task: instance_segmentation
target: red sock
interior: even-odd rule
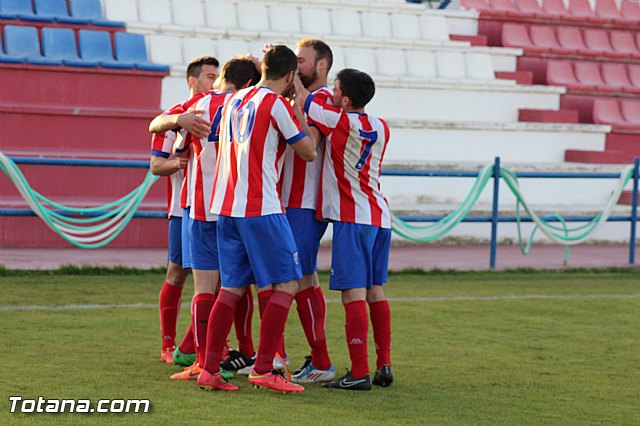
[[[182,291],[182,287],[172,285],[165,281],[161,289],[159,297],[159,302],[160,320],[162,339],[162,350],[175,347],[176,326]]]
[[[368,362],[367,336],[368,334],[368,318],[366,304],[365,300],[357,300],[349,303],[345,305],[346,321],[345,327],[347,343],[352,366],[351,373],[354,378],[362,378],[369,373]]]
[[[253,295],[250,287],[248,287],[246,292],[240,299],[235,309],[234,318],[236,336],[238,344],[238,350],[244,354],[249,356],[253,356],[255,352],[252,337],[252,317],[254,309]]]
[[[258,352],[256,362],[254,369],[257,374],[263,374],[272,370],[273,359],[283,335],[288,314],[294,297],[286,292],[274,290],[265,308],[260,328],[260,336]]]
[[[179,346],[180,351],[185,354],[191,354],[195,353],[195,345],[193,329],[193,321],[191,321],[188,329]]]
[[[265,310],[268,302],[270,298],[273,293],[273,290],[266,290],[258,293],[258,297],[260,318],[262,319]],[[284,333],[278,345],[276,352],[283,357],[286,355],[286,350],[284,344]]]
[[[323,293],[322,289],[319,285],[318,287],[314,287],[318,296],[318,297],[321,302],[321,310],[318,315],[318,319],[322,321],[323,325],[323,329],[327,330],[326,329],[326,300]]]
[[[390,307],[387,300],[383,300],[369,304],[371,320],[373,328],[373,333],[377,356],[376,365],[376,369],[378,370],[384,365],[391,364],[390,358],[391,342],[391,328]]]
[[[233,320],[233,314],[241,297],[229,291],[222,289],[219,293],[218,297],[210,313],[209,320],[210,326],[207,331],[207,342],[203,368],[213,375],[220,371],[220,362],[227,337],[230,331]]]
[[[202,293],[195,295],[192,301],[192,320],[194,333],[196,354],[196,362],[201,368],[204,364],[206,345],[208,321],[209,321],[209,316],[216,299],[214,295],[210,293]]]
[[[317,368],[323,370],[328,370],[331,364],[327,349],[324,326],[323,322],[319,317],[322,307],[322,303],[314,287],[309,287],[297,293],[295,297],[297,304],[297,309],[304,332],[310,347],[313,365]]]

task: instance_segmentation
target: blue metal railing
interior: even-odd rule
[[[465,217],[461,222],[474,223],[491,223],[490,252],[489,268],[494,270],[496,265],[497,249],[498,223],[533,222],[530,218],[524,217],[519,219],[513,216],[499,216],[500,157],[496,157],[494,162],[492,206],[491,216],[481,216]],[[35,165],[135,168],[149,169],[149,161],[80,159],[66,158],[46,158],[10,157],[16,164]],[[638,200],[640,157],[634,160],[633,189],[631,212],[629,216],[609,216],[607,222],[630,222],[629,263],[635,264],[636,241],[638,214],[637,208]],[[587,172],[515,172],[515,176],[519,178],[544,178],[611,179],[620,179],[621,173]],[[478,177],[479,173],[471,171],[413,170],[387,169],[381,173],[386,176],[423,177],[457,177],[469,178]],[[586,222],[592,220],[595,216],[583,216],[573,215],[560,218],[553,216],[541,216],[546,222]],[[408,222],[437,222],[446,216],[398,216],[402,220]],[[35,216],[35,213],[27,209],[0,209],[0,216]],[[166,219],[167,211],[137,211],[133,217],[138,218],[159,218]],[[96,216],[103,213],[97,212],[85,216]],[[62,214],[67,213],[57,211]]]

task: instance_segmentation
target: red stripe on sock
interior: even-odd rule
[[[312,360],[314,366],[319,369],[326,370],[330,367],[330,361],[327,349],[324,326],[323,320],[319,317],[322,310],[322,301],[318,296],[318,294],[314,287],[309,287],[297,293],[296,297],[297,309],[301,323],[311,350]]]
[[[207,330],[210,313],[216,299],[214,295],[210,293],[201,293],[196,295],[195,295],[192,301],[192,320],[194,333],[196,354],[196,363],[202,367],[204,363],[206,346]]]
[[[236,307],[234,315],[234,321],[236,336],[238,344],[238,350],[244,354],[249,356],[253,356],[255,352],[252,337],[252,318],[254,307],[253,295],[250,287],[248,287],[246,292],[240,299]]]
[[[345,304],[346,322],[345,327],[346,337],[351,363],[351,372],[354,378],[361,378],[369,374],[367,341],[368,331],[368,317],[366,303],[363,299]]]

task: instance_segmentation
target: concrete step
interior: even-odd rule
[[[449,39],[456,41],[464,41],[469,42],[471,46],[487,46],[487,37],[482,35],[469,35],[455,34],[451,34]]]

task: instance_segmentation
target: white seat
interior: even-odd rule
[[[172,24],[172,19],[171,8],[169,0],[139,0],[140,22],[159,24]]]
[[[327,35],[332,33],[331,24],[331,15],[328,9],[308,8],[304,7],[300,9],[301,25],[302,23],[301,31],[304,33],[316,35]]]
[[[375,75],[377,71],[375,55],[372,49],[364,48],[347,48],[345,51],[345,58],[347,67],[363,71],[371,75]]]
[[[193,38],[187,37],[182,39],[183,64],[187,64],[194,59],[204,56],[212,56],[217,58],[216,53],[215,43],[212,39],[206,38]]]
[[[237,40],[222,39],[216,41],[216,51],[218,55],[217,58],[220,62],[221,66],[227,61],[235,56],[244,54],[249,53],[249,47],[245,41]]]
[[[354,10],[338,9],[336,10],[332,10],[331,14],[332,18],[332,22],[333,34],[343,36],[361,36],[362,33],[359,14]]]
[[[405,60],[405,52],[399,49],[379,49],[375,51],[378,72],[380,75],[391,76],[404,76],[407,74],[407,70]]]
[[[147,37],[149,45],[149,52],[151,61],[155,63],[166,64],[172,65],[173,64],[183,64],[182,44],[181,39],[175,36],[157,35],[148,35]]]
[[[406,53],[407,71],[408,76],[432,78],[437,76],[437,70],[436,70],[434,54],[430,51],[418,50],[417,50]]]
[[[251,3],[250,7],[243,7],[240,5],[238,17],[238,26],[240,30],[261,31],[265,31],[269,30],[268,12],[267,8],[264,4],[256,3]]]
[[[453,79],[464,79],[466,75],[465,68],[464,56],[461,52],[445,51],[438,51],[436,54],[436,67],[438,76],[442,78]]]
[[[171,0],[173,19],[174,23],[180,25],[197,27],[201,27],[205,25],[204,14],[201,0]]]
[[[486,53],[465,53],[466,77],[470,79],[485,80],[495,80],[495,75],[493,67],[493,63],[490,55]]]
[[[377,38],[388,38],[392,37],[391,24],[389,14],[380,12],[362,12],[362,27],[363,35],[365,36]]]
[[[421,35],[420,30],[420,23],[419,19],[416,15],[402,14],[396,14],[391,14],[391,24],[393,35],[394,37],[407,40],[415,40],[420,39]]]
[[[329,75],[333,77],[339,71],[346,67],[345,62],[345,55],[344,48],[337,46],[330,46],[333,57],[333,63],[329,72]],[[329,85],[331,88],[331,81],[329,81]]]
[[[237,28],[238,25],[235,4],[229,0],[207,0],[205,4],[205,11],[207,26],[216,29],[224,29]]]
[[[299,11],[297,7],[289,5],[271,5],[269,8],[270,30],[281,33],[300,33],[301,29],[300,22]]]
[[[106,19],[111,20],[130,22],[139,21],[137,5],[135,0],[103,0],[104,6],[104,10]]]
[[[432,41],[442,42],[449,41],[450,39],[445,17],[441,16],[435,16],[427,14],[423,14],[420,19],[422,34],[422,39]]]

